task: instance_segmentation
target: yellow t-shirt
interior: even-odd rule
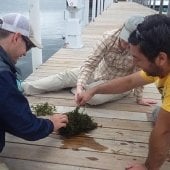
[[[157,88],[158,88],[158,89],[162,96],[162,105],[161,107],[165,110],[169,112],[170,112],[170,74],[169,74],[165,77],[163,78],[148,76],[147,75],[144,71],[141,71],[140,74],[144,80],[145,80],[150,83],[155,83]]]

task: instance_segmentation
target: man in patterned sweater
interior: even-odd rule
[[[104,34],[101,41],[98,42],[94,48],[93,52],[87,59],[82,67],[71,70],[66,71],[47,77],[37,80],[29,82],[24,82],[23,85],[24,93],[27,95],[31,95],[38,94],[51,91],[57,91],[64,88],[73,87],[77,85],[76,92],[74,88],[71,92],[76,93],[75,100],[77,101],[78,97],[84,90],[101,83],[112,79],[117,77],[121,77],[135,72],[139,70],[133,63],[133,58],[129,53],[129,49],[128,38],[130,33],[136,28],[138,24],[142,22],[144,18],[141,16],[133,16],[127,20],[122,28],[116,31],[111,31]],[[98,94],[91,99],[88,103],[92,105],[96,105],[104,103],[110,101],[117,100],[123,97],[128,95],[132,91],[130,91],[120,94]],[[143,87],[139,87],[133,90],[136,97],[137,104],[148,105],[155,102],[154,101],[142,98],[143,91]]]

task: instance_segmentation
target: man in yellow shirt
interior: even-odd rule
[[[133,165],[126,168],[132,170],[159,170],[162,165],[166,159],[170,148],[170,18],[164,15],[155,14],[146,17],[142,23],[138,25],[136,30],[129,36],[130,50],[135,64],[143,69],[143,70],[125,77],[117,78],[102,84],[94,87],[88,90],[79,96],[77,102],[78,105],[82,105],[86,103],[90,98],[96,94],[121,93],[129,90],[133,88],[155,82],[158,89],[162,95],[162,104],[159,110],[158,116],[156,120],[155,125],[151,133],[149,143],[149,152],[146,161],[143,165],[139,164]]]

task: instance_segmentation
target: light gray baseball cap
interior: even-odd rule
[[[31,26],[29,20],[24,16],[18,13],[10,13],[0,18],[0,29],[6,30],[12,32],[17,32],[26,37],[30,40],[34,48],[35,47],[42,48],[41,42],[40,44],[38,41],[35,37]]]
[[[131,33],[137,28],[138,24],[142,23],[144,20],[144,16],[133,16],[131,17],[127,20],[126,20],[122,29],[120,33],[119,37],[125,41],[128,42],[128,39]]]

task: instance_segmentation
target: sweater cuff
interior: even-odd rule
[[[48,119],[45,120],[48,122],[49,126],[49,133],[52,133],[54,130],[54,125],[52,121]]]

